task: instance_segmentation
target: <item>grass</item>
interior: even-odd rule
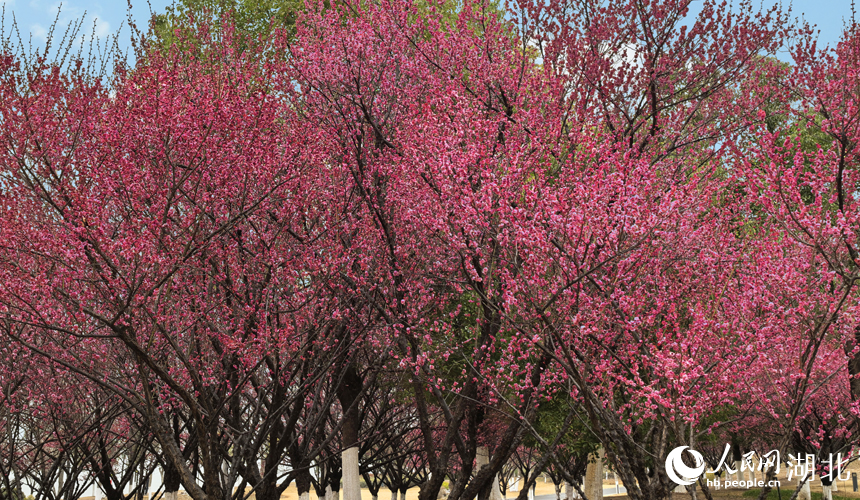
[[[742,496],[756,498],[760,495],[761,489],[750,489],[743,492]],[[777,489],[773,487],[765,500],[780,500],[780,496]],[[782,500],[790,500],[795,488],[791,488],[781,492],[781,496]],[[839,496],[838,493],[832,495],[833,500],[857,500],[850,497]],[[822,500],[822,493],[813,491],[811,494],[811,500]]]

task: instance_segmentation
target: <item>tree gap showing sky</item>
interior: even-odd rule
[[[25,46],[31,38],[34,46],[41,47],[47,42],[48,29],[57,18],[56,32],[60,37],[70,22],[84,18],[81,35],[87,43],[92,33],[101,40],[119,30],[119,45],[125,52],[130,46],[130,32],[128,28],[128,5],[121,0],[65,0],[61,2],[56,0],[0,0],[4,14],[4,30],[8,33],[12,24],[13,14]],[[797,17],[817,26],[819,33],[819,43],[834,45],[838,40],[846,23],[852,19],[852,0],[796,0],[792,2],[782,2],[783,6],[791,6],[793,17]],[[151,13],[162,13],[174,0],[133,0],[131,12],[134,21],[141,30],[146,29]],[[691,17],[697,13],[702,0],[692,0]],[[771,0],[765,0],[760,4],[765,7],[778,3]]]

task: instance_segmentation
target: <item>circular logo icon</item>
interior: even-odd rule
[[[693,484],[705,470],[705,466],[703,456],[698,452],[686,446],[681,446],[672,450],[667,457],[665,465],[667,474],[672,481],[679,485],[687,486]],[[691,468],[684,464],[682,457],[683,450],[688,450],[695,460],[695,466]]]

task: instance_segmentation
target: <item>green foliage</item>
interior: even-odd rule
[[[299,11],[304,5],[303,0],[180,0],[175,7],[169,7],[165,13],[156,16],[150,38],[158,45],[167,48],[183,40],[189,40],[189,36],[177,36],[177,30],[184,31],[190,29],[188,20],[211,21],[210,25],[216,32],[220,31],[225,20],[235,25],[238,49],[242,49],[270,35],[274,29],[282,28],[292,30]],[[181,46],[182,51],[193,51],[195,47]]]
[[[180,44],[180,50],[185,53],[196,52],[194,48],[180,42],[192,38],[188,36],[177,36],[177,30],[193,33],[189,28],[189,20],[204,21],[216,31],[220,31],[226,19],[235,26],[239,50],[243,49],[265,38],[277,29],[285,29],[288,33],[292,33],[299,13],[304,7],[304,0],[179,0],[175,7],[169,7],[165,13],[156,16],[150,38],[156,45],[166,49],[175,44]],[[445,0],[440,4],[427,0],[414,0],[413,5],[418,13],[426,14],[433,10],[439,14],[444,26],[454,26],[465,3],[461,0]],[[482,9],[489,14],[500,17],[504,17],[504,9],[498,0],[472,2],[472,9]],[[324,5],[337,7],[336,3],[325,0]],[[342,10],[344,16],[352,15],[347,7]]]
[[[29,495],[25,496],[22,492],[18,491],[12,491],[11,494],[4,488],[0,488],[0,499],[5,500],[34,500],[35,497],[33,495]]]
[[[540,403],[534,427],[544,440],[551,442],[563,426],[572,402],[568,396],[558,393],[551,400]],[[583,422],[585,415],[580,415],[574,419],[559,443],[564,449],[563,455],[574,456],[586,456],[596,452],[599,447],[599,441],[587,428]],[[523,440],[523,444],[530,447],[536,447],[540,444],[533,436],[527,435]]]

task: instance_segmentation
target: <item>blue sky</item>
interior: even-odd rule
[[[25,46],[30,35],[34,45],[45,46],[48,31],[54,20],[58,18],[56,32],[60,37],[70,21],[84,18],[81,34],[87,41],[93,33],[98,39],[104,39],[106,35],[115,34],[119,30],[120,46],[127,50],[129,44],[128,14],[129,10],[127,0],[0,0],[4,13],[4,29],[7,34],[12,23],[13,14]],[[162,13],[174,0],[132,0],[131,16],[141,30],[145,30],[151,13]]]
[[[26,40],[31,33],[34,44],[41,45],[45,43],[47,31],[57,14],[58,7],[62,4],[58,26],[65,27],[71,19],[79,19],[86,13],[84,32],[88,36],[93,30],[94,20],[96,36],[102,37],[119,29],[127,19],[127,0],[37,0],[0,0],[0,4],[5,10],[5,27],[8,32],[13,12],[17,21],[22,37]],[[843,21],[851,18],[851,0],[794,0],[792,10],[794,16],[802,16],[808,21],[817,25],[820,30],[819,43],[836,43],[842,30]],[[173,0],[132,0],[134,7],[131,15],[143,30],[149,17],[150,8],[154,12],[163,12]],[[123,46],[128,46],[129,31],[126,26],[122,32],[120,39]],[[764,6],[772,5],[775,0],[764,0]],[[787,0],[782,5],[789,5]]]

